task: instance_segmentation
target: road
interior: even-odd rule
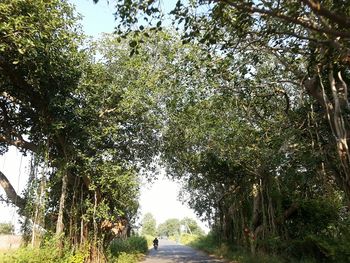
[[[193,249],[189,247],[177,244],[173,241],[161,239],[160,238],[158,250],[150,249],[149,253],[142,263],[222,263],[226,261],[219,260],[207,255],[204,253]]]

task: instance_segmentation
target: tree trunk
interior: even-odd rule
[[[307,91],[325,110],[327,119],[336,144],[338,158],[342,168],[343,173],[339,173],[335,174],[339,187],[343,189],[349,202],[350,202],[350,156],[348,144],[349,124],[345,115],[350,108],[348,100],[348,96],[347,85],[342,78],[340,70],[337,74],[337,79],[335,78],[332,66],[330,65],[328,79],[330,91],[332,95],[332,99],[329,98],[325,91],[325,87],[322,81],[321,74],[303,82],[304,86]]]
[[[58,217],[56,227],[56,236],[59,237],[61,236],[64,230],[64,225],[63,221],[65,202],[67,190],[68,173],[65,171],[63,176],[62,179],[62,184],[60,200],[59,205]]]
[[[24,210],[25,204],[25,200],[17,194],[15,190],[12,185],[4,174],[0,171],[0,184],[4,190],[8,199],[13,205],[17,206],[20,210]]]

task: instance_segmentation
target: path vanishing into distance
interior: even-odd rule
[[[195,250],[187,246],[181,245],[173,241],[161,239],[160,238],[158,250],[151,249],[146,257],[142,263],[223,263],[227,261],[220,260],[208,255],[203,252]]]

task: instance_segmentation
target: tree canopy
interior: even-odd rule
[[[101,259],[111,239],[128,237],[137,217],[139,205],[140,176],[145,175],[150,182],[154,177],[155,164],[164,166],[169,177],[182,183],[181,198],[203,219],[210,223],[212,231],[220,242],[255,252],[276,253],[299,260],[309,257],[328,262],[347,262],[349,255],[349,241],[350,156],[348,147],[349,119],[349,96],[350,3],[346,1],[239,1],[231,0],[209,1],[177,1],[167,20],[158,0],[144,1],[116,0],[117,35],[107,35],[95,42],[84,38],[72,6],[61,0],[39,1],[4,0],[0,5],[0,154],[5,153],[11,145],[32,157],[28,185],[24,193],[16,193],[5,174],[0,171],[0,183],[6,194],[1,200],[15,204],[24,218],[22,224],[26,239],[33,247],[44,231],[55,233],[60,249],[64,245],[63,238],[67,238],[73,251],[87,245],[89,252],[85,262]],[[187,218],[182,220],[170,219],[159,226],[158,233],[164,235],[176,235],[183,224],[189,232],[201,232],[194,222]],[[155,236],[157,231],[154,216],[148,213],[143,220],[142,233]]]
[[[151,213],[146,213],[148,214],[145,214],[142,220],[141,225],[142,223],[142,228],[141,233],[144,235],[156,236],[156,225],[157,223],[154,217]]]

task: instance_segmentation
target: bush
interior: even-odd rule
[[[291,242],[289,248],[288,246],[287,254],[291,255],[295,258],[299,260],[308,260],[313,259],[317,262],[350,262],[350,240],[342,239],[331,239],[324,236],[308,235],[304,239]]]
[[[284,262],[279,258],[274,256],[266,255],[261,253],[255,254],[257,255],[252,255],[241,247],[234,247],[231,245],[226,243],[220,242],[221,239],[214,233],[210,233],[206,236],[201,236],[193,240],[192,242],[188,243],[190,246],[207,252],[215,255],[219,257],[231,260],[235,262],[246,263],[277,263]]]
[[[153,243],[154,237],[149,235],[144,235],[143,237],[147,240],[147,244],[148,248],[152,247],[153,245]]]
[[[123,252],[119,254],[119,256],[114,259],[114,263],[134,263],[139,262],[140,258],[140,255],[138,254],[128,254],[124,252]]]
[[[23,247],[17,250],[13,251],[9,251],[4,253],[0,255],[0,262],[5,263],[18,263],[16,262],[25,263],[43,263],[41,262],[50,263],[55,263],[53,262],[62,263],[83,263],[85,258],[89,255],[88,250],[88,246],[80,250],[72,251],[69,247],[65,245],[62,251],[59,250],[57,244],[57,240],[53,238],[46,238],[42,243],[40,247]]]
[[[185,233],[181,235],[180,239],[180,243],[185,245],[189,245],[190,243],[194,242],[200,238],[200,236],[198,235],[193,235]]]
[[[112,241],[109,247],[112,256],[117,256],[124,252],[129,254],[146,253],[148,250],[147,240],[144,237],[135,236],[125,239],[116,239]]]
[[[110,260],[111,262],[120,263],[135,263],[139,261],[143,254],[147,252],[148,250],[148,246],[147,241],[145,237],[134,236],[126,239],[116,239],[112,241],[109,247],[110,255]]]
[[[12,234],[14,230],[14,226],[10,223],[0,223],[0,234],[8,235]]]

